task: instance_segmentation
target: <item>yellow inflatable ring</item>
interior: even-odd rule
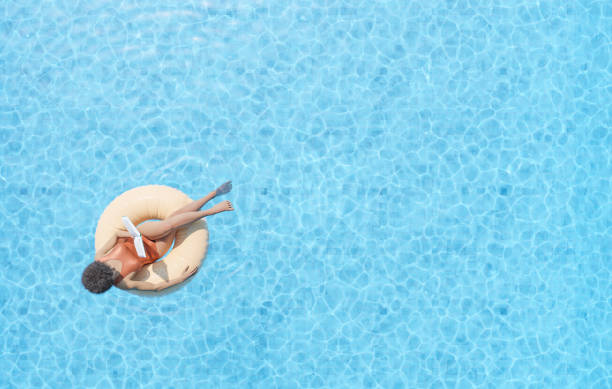
[[[128,216],[134,225],[138,226],[142,222],[152,219],[165,219],[178,209],[193,201],[185,194],[177,189],[161,185],[148,185],[134,188],[123,193],[114,199],[105,209],[98,222],[95,235],[95,247],[96,251],[109,240],[111,236],[119,230],[125,230],[121,217]],[[209,235],[205,219],[201,219],[177,230],[174,245],[164,258],[153,263],[145,266],[134,275],[134,280],[158,283],[178,278],[187,266],[199,268],[206,255]],[[146,291],[131,289],[129,291],[138,295],[153,296],[165,295],[181,288],[193,278],[193,276],[182,283],[160,291]]]

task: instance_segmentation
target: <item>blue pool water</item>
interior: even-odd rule
[[[0,387],[5,388],[553,388],[612,388],[611,178],[611,45],[612,5],[605,1],[273,1],[26,1],[4,1],[0,8]],[[93,259],[96,221],[112,198],[138,185],[161,184],[176,187],[196,199],[231,178],[235,189],[223,198],[233,202],[237,211],[209,217],[210,247],[202,269],[184,289],[163,298],[142,298],[114,288],[103,295],[92,295],[81,286],[81,272]]]

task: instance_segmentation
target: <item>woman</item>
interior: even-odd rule
[[[164,220],[149,222],[138,226],[145,247],[146,257],[142,258],[138,256],[133,239],[127,231],[119,231],[95,253],[95,260],[84,271],[82,277],[82,284],[93,293],[102,293],[108,290],[113,284],[122,289],[159,290],[172,286],[184,281],[196,272],[197,268],[190,269],[187,267],[179,278],[158,284],[154,284],[143,281],[137,281],[130,279],[144,266],[151,263],[164,256],[171,246],[175,236],[175,230],[200,218],[226,211],[234,211],[230,201],[222,201],[204,212],[199,209],[210,200],[215,197],[229,192],[232,187],[230,180],[206,196],[183,207],[176,211]]]

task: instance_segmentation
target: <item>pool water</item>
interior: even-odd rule
[[[611,46],[612,4],[604,1],[300,1],[8,1],[0,4],[0,278],[0,387],[5,388],[565,388],[612,388],[611,178]],[[191,282],[173,295],[145,299],[115,288],[101,296],[88,293],[81,284],[82,270],[93,260],[95,223],[107,204],[124,191],[140,185],[161,184],[175,187],[197,199],[231,178],[235,189],[220,199],[232,201],[237,211],[207,217],[211,243],[203,266]]]

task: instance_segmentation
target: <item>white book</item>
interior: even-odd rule
[[[135,247],[139,256],[140,257],[145,258],[146,254],[141,234],[131,221],[127,216],[123,216],[122,219],[123,223],[130,234],[134,240]]]

